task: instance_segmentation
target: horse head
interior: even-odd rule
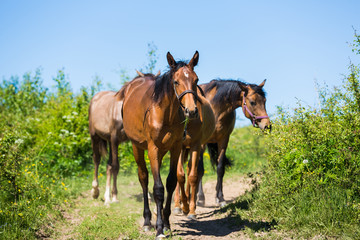
[[[199,59],[199,54],[197,50],[193,57],[188,64],[180,64],[183,62],[176,62],[170,52],[167,53],[167,60],[170,67],[171,79],[175,94],[177,97],[186,117],[191,118],[198,118],[198,110],[196,106],[196,102],[200,100],[199,99],[197,93],[198,75],[194,72],[194,68],[197,64]]]
[[[259,85],[253,84],[244,85],[240,84],[242,91],[242,101],[241,105],[245,116],[251,121],[254,127],[257,126],[261,129],[264,130],[268,129],[271,130],[271,125],[269,117],[266,111],[265,105],[266,101],[265,93],[263,90],[263,86],[265,85],[266,79]]]

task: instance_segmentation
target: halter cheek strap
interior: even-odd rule
[[[252,122],[252,123],[255,128],[257,125],[256,120],[269,118],[268,115],[262,116],[257,116],[251,112],[249,108],[247,107],[245,99],[245,92],[243,92],[242,96],[243,100],[242,109],[245,116],[246,116],[246,112],[250,115]]]

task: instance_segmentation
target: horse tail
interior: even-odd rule
[[[101,157],[105,157],[108,153],[107,148],[107,141],[106,141],[102,139],[100,139],[99,141],[98,148],[99,146],[99,150]]]
[[[216,143],[208,143],[207,146],[210,157],[211,163],[213,167],[217,166],[218,152],[218,144]],[[223,162],[225,167],[230,167],[232,164],[231,160],[225,155],[224,158],[224,162]]]
[[[214,169],[216,165],[217,166],[218,150],[218,144],[216,143],[208,143],[207,146],[210,157],[211,163],[213,167]]]

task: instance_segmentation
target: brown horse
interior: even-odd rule
[[[198,78],[193,68],[197,65],[199,56],[197,50],[193,57],[188,64],[182,61],[176,62],[169,52],[167,54],[167,60],[171,70],[160,76],[155,81],[139,78],[132,81],[123,89],[122,94],[124,96],[123,113],[123,123],[126,134],[132,142],[134,156],[138,166],[138,172],[139,180],[143,190],[144,206],[144,230],[149,230],[150,226],[151,214],[149,207],[148,196],[148,173],[144,157],[144,151],[147,149],[154,181],[153,193],[157,209],[156,234],[157,238],[162,238],[164,229],[170,229],[169,217],[171,213],[170,206],[173,192],[176,186],[177,180],[176,169],[178,160],[181,150],[185,124],[186,119],[198,118],[197,101],[198,101],[197,88]],[[160,169],[163,156],[170,150],[170,169],[166,184],[167,195],[165,207],[163,210],[164,194],[164,187],[160,175]]]
[[[92,183],[92,196],[95,200],[99,196],[98,179],[98,169],[101,156],[105,156],[107,153],[107,141],[109,144],[109,151],[110,149],[109,159],[107,165],[107,173],[106,188],[104,196],[105,204],[109,204],[111,202],[117,202],[117,186],[116,182],[119,169],[118,154],[118,145],[122,142],[128,140],[123,127],[121,109],[122,109],[123,101],[115,91],[101,91],[92,98],[89,108],[89,130],[91,138],[93,153],[93,160],[95,168],[94,171],[94,179]],[[153,79],[161,74],[159,73],[156,75],[137,72],[139,76]],[[113,185],[112,192],[110,193],[111,176],[113,179]]]
[[[206,143],[214,132],[215,126],[215,117],[211,106],[209,102],[205,97],[201,96],[203,93],[200,87],[198,91],[199,100],[196,107],[199,109],[199,118],[195,119],[189,121],[186,128],[186,136],[183,142],[182,152],[181,152],[178,163],[177,172],[178,183],[176,188],[174,198],[175,206],[174,213],[181,213],[179,191],[181,188],[181,201],[183,205],[182,211],[186,214],[188,214],[188,218],[192,219],[196,218],[195,212],[196,206],[196,194],[199,181],[198,166],[199,158],[202,153],[202,145]],[[186,162],[189,154],[190,154],[190,159],[188,163],[187,175],[188,183],[187,181],[186,193],[184,188],[185,180],[185,176],[183,166],[184,162]],[[188,207],[190,202],[190,208]]]
[[[217,166],[216,202],[223,207],[226,203],[223,194],[223,177],[225,173],[225,166],[230,165],[230,161],[226,156],[226,151],[230,136],[234,128],[236,117],[235,111],[238,107],[242,107],[244,115],[251,121],[254,127],[259,127],[263,130],[268,129],[272,130],[270,120],[267,114],[265,105],[266,101],[265,93],[263,89],[266,79],[260,85],[252,84],[246,84],[240,81],[228,80],[212,80],[210,83],[201,85],[200,86],[204,91],[207,99],[209,100],[214,111],[216,122],[215,130],[207,144],[212,164]],[[205,201],[205,197],[203,192],[201,179],[204,171],[203,164],[203,156],[201,155],[199,160],[200,178],[198,197],[198,205],[204,205]]]

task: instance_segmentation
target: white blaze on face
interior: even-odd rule
[[[187,70],[185,68],[183,71],[186,78],[190,77],[189,76],[189,74]]]

